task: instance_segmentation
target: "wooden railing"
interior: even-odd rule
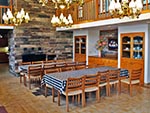
[[[100,20],[107,19],[111,18],[110,14],[108,10],[110,4],[110,0],[84,0],[84,3],[83,7],[79,7],[77,4],[73,4],[70,8],[69,10],[63,10],[65,11],[59,10],[56,11],[56,15],[58,15],[62,12],[66,14],[71,13],[73,18],[74,23],[76,24],[88,22]],[[12,2],[10,2],[10,6],[0,6],[0,25],[4,25],[4,23],[2,19],[3,13],[6,12],[7,8],[11,8],[9,9],[12,10]],[[146,13],[149,12],[150,14],[150,1],[148,0],[143,0],[143,7],[144,5],[142,13]]]
[[[69,9],[71,14],[72,14],[74,21],[75,24],[81,23],[94,21],[107,19],[111,18],[111,16],[109,12],[109,10],[110,0],[85,0],[83,8],[81,8],[77,5],[74,5]],[[143,0],[143,8],[142,13],[147,13],[149,12],[150,14],[150,1],[148,0]]]

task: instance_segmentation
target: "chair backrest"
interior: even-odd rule
[[[113,70],[109,70],[109,77],[108,75],[109,81],[114,80],[119,80],[120,76],[120,69],[117,69]]]
[[[42,69],[42,65],[38,65],[34,66],[29,66],[28,69],[28,75],[29,79],[31,77],[40,77],[42,80],[42,74],[43,76]]]
[[[45,60],[47,61],[43,61],[43,63],[55,63],[57,61],[53,60]]]
[[[75,66],[76,64],[76,62],[66,62],[66,66]]]
[[[85,69],[86,69],[86,61],[82,61],[84,62],[77,62],[75,68],[76,70]]]
[[[99,83],[104,83],[108,82],[109,75],[109,71],[107,69],[106,71],[98,72],[96,73],[99,75],[100,79],[99,78]]]
[[[129,74],[130,80],[136,80],[140,79],[142,72],[142,68],[138,69],[132,70],[130,76]]]
[[[42,64],[44,62],[42,61],[32,61],[32,64]]]
[[[99,85],[99,75],[97,74],[88,74],[90,75],[85,75],[85,88],[94,87],[98,87]]]
[[[62,72],[66,71],[70,71],[74,70],[72,66],[64,66],[60,68],[61,73]]]
[[[43,68],[44,74],[52,73],[59,72],[59,68],[58,67],[57,69],[55,64],[44,64]]]
[[[56,67],[59,68],[66,66],[66,63],[62,62],[56,62]]]
[[[76,78],[68,78],[67,81],[66,89],[66,93],[73,91],[80,90],[84,90],[84,76]]]

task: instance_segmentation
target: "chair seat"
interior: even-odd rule
[[[54,88],[50,85],[46,84],[46,87],[50,88]]]
[[[99,86],[100,87],[106,86],[107,84],[105,81],[104,83],[100,83]]]
[[[128,84],[130,84],[130,80],[128,79],[122,79],[121,82]],[[131,84],[135,84],[140,83],[140,80],[133,80],[132,79]]]
[[[119,83],[119,80],[113,80],[115,81],[110,81],[109,83],[110,85],[114,84]]]
[[[88,87],[90,88],[85,88],[85,92],[90,92],[99,90],[98,89],[98,87]]]
[[[41,78],[39,76],[30,76],[31,79]],[[29,77],[27,73],[25,73],[25,76],[28,80],[29,78]]]
[[[82,90],[74,90],[76,91],[72,91],[68,92],[68,96],[77,95],[82,93]],[[62,92],[63,95],[66,95],[66,92]]]
[[[23,76],[27,73],[25,72],[20,72],[20,75]]]

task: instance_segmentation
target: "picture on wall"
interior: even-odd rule
[[[108,49],[111,50],[117,50],[118,48],[118,39],[110,38],[108,38]]]

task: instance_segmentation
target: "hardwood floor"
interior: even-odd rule
[[[57,106],[57,102],[53,103],[52,101],[52,97],[50,96],[49,95],[46,99],[39,88],[32,88],[32,90],[29,90],[29,88],[24,86],[24,85],[19,83],[19,77],[15,77],[10,74],[8,70],[8,64],[0,64],[0,106],[5,106],[6,110],[10,113],[65,113],[66,111],[65,101],[65,97],[61,97],[61,106]],[[82,108],[81,105],[76,104],[72,103],[69,103],[69,111],[72,113],[150,113],[150,85],[145,86],[147,87],[143,87],[139,89],[136,86],[132,89],[135,90],[132,97],[130,97],[126,87],[123,88],[122,91],[121,95],[117,95],[115,92],[110,96],[112,97],[107,97],[103,95],[100,101],[100,103],[97,103],[93,97],[92,101],[90,97],[89,100],[88,98],[86,107]],[[40,94],[35,96],[35,92]]]

